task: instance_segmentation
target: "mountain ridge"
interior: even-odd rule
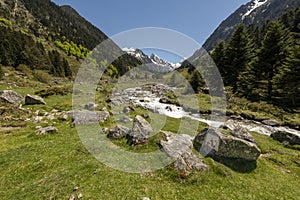
[[[253,0],[248,3],[240,7],[221,23],[213,33],[209,37],[202,46],[208,51],[210,51],[222,40],[227,41],[231,35],[240,23],[242,23],[246,26],[252,24],[261,25],[269,20],[273,20],[278,18],[285,13],[295,8],[300,5],[300,1],[294,0],[284,0],[286,1],[278,0]],[[250,8],[257,2],[266,2],[259,6],[254,9],[248,14]]]

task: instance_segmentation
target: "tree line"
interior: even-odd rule
[[[239,96],[254,100],[266,100],[292,104],[294,106],[299,105],[300,93],[300,8],[283,15],[280,19],[273,21],[269,21],[262,26],[251,25],[245,28],[241,23],[231,37],[228,42],[221,41],[211,53],[211,55],[219,69],[225,85],[230,88],[233,93]]]

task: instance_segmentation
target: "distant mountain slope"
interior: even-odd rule
[[[220,25],[214,32],[207,40],[204,44],[203,47],[208,51],[212,50],[219,42],[221,40],[227,41],[236,28],[237,28],[238,24],[242,23],[246,25],[246,26],[252,24],[260,25],[264,24],[267,20],[273,20],[280,17],[285,13],[296,8],[296,7],[300,6],[300,0],[252,0],[252,1],[242,6],[221,23]]]
[[[3,52],[0,56],[0,64],[7,66],[11,66],[16,67],[21,64],[25,64],[32,69],[40,69],[53,71],[53,65],[60,69],[64,58],[73,63],[73,68],[78,69],[80,62],[85,56],[99,44],[108,38],[103,32],[82,17],[70,6],[59,6],[49,0],[0,0],[0,34],[6,39],[0,40],[0,51]],[[132,56],[126,54],[115,60],[112,64],[117,68],[119,73],[124,74],[129,66],[133,67],[140,64],[139,60]],[[116,44],[112,43],[110,48],[117,52],[121,52],[121,50]],[[58,63],[54,60],[60,60]]]
[[[175,64],[166,61],[157,56],[158,55],[153,54],[150,56],[146,55],[144,52],[139,49],[129,48],[123,48],[123,51],[127,52],[130,55],[134,57],[140,61],[144,64],[148,65],[150,71],[154,72],[163,73],[167,73],[173,71],[181,65],[180,63]]]

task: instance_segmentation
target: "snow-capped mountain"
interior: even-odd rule
[[[265,4],[268,0],[256,0],[252,1],[248,7],[248,11],[242,16],[242,20],[246,19],[244,18],[250,15],[254,10],[261,6]]]
[[[153,72],[166,73],[173,71],[179,67],[182,65],[179,63],[173,64],[175,63],[168,62],[162,59],[158,56],[154,54],[151,54],[151,56],[146,55],[143,51],[139,49],[129,48],[123,48],[122,50],[126,52],[130,55],[133,56],[139,60],[146,66],[148,66],[149,70]]]
[[[238,25],[241,23],[245,24],[247,26],[251,24],[255,24],[259,25],[264,23],[269,20],[273,20],[278,18],[289,11],[294,9],[300,6],[300,0],[253,0],[245,5],[243,5],[232,14],[228,18],[224,20],[214,32],[208,39],[203,46],[206,50],[210,51],[218,44],[221,39],[227,41],[230,37]]]

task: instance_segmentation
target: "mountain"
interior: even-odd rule
[[[180,67],[181,64],[179,63],[175,64],[170,62],[168,62],[162,59],[158,56],[154,54],[149,55],[151,56],[146,55],[143,51],[139,49],[129,48],[123,48],[122,50],[133,56],[147,66],[148,66],[149,70],[153,72],[163,73],[167,73],[173,71],[179,67]]]
[[[103,32],[79,15],[78,12],[69,6],[59,6],[49,0],[0,0],[0,64],[7,66],[11,66],[15,67],[24,64],[32,69],[39,69],[46,70],[56,76],[65,76],[64,70],[64,66],[68,66],[67,62],[72,63],[73,73],[80,65],[80,60],[84,59],[88,54],[92,50],[99,44],[108,38]],[[129,66],[138,66],[141,62],[132,56],[126,54],[117,59],[112,63],[117,69],[119,74],[124,74]],[[116,44],[111,43],[110,51],[114,52],[121,52],[121,50]]]
[[[247,26],[251,24],[258,25],[262,25],[269,20],[273,20],[278,18],[289,11],[294,9],[300,5],[300,0],[253,0],[245,5],[243,5],[232,14],[219,25],[219,26],[207,40],[204,44],[203,47],[208,51],[212,50],[221,40],[227,41],[232,34],[240,23],[242,23]]]

